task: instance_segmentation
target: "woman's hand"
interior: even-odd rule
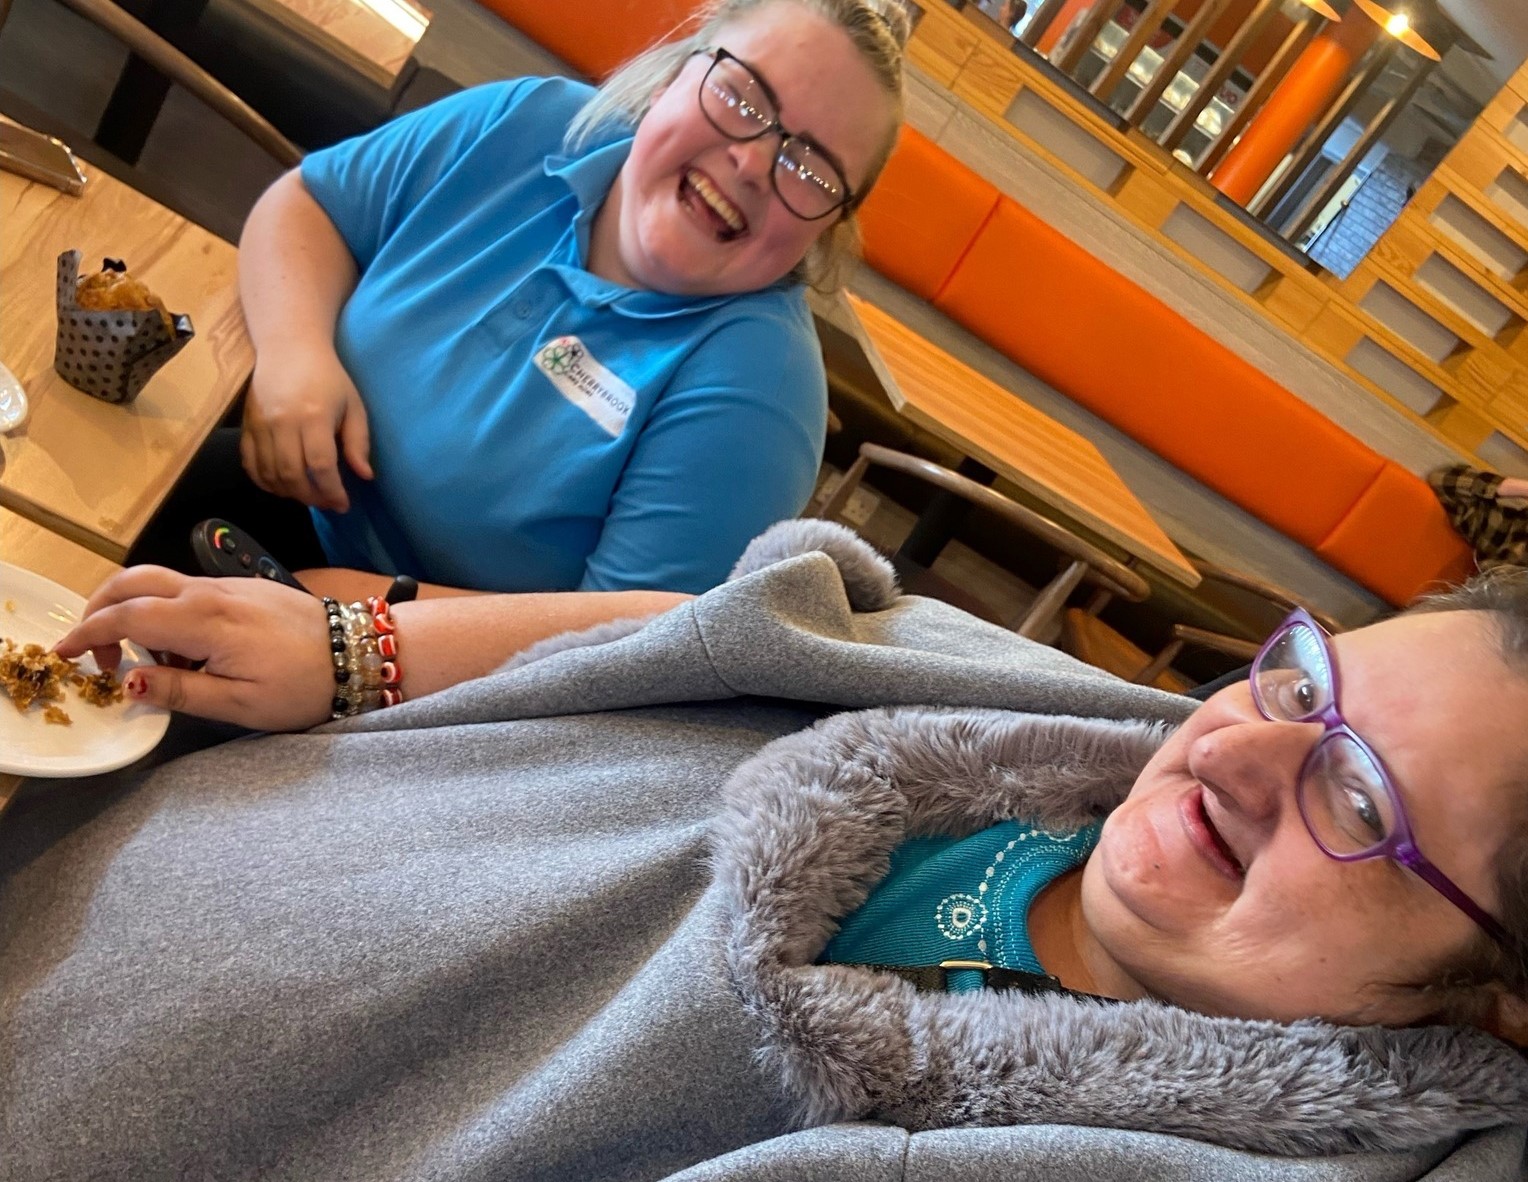
[[[1517,477],[1506,477],[1501,482],[1496,493],[1496,499],[1528,499],[1528,479]]]
[[[54,647],[61,656],[74,659],[89,650],[103,669],[116,669],[121,659],[120,641],[130,640],[147,649],[169,651],[192,662],[206,662],[198,671],[167,666],[138,667],[123,680],[129,699],[261,730],[301,730],[328,720],[335,691],[326,612],[319,600],[287,586],[259,578],[195,579],[160,567],[139,566],[127,569],[104,582],[87,603],[85,618]]]
[[[265,491],[298,499],[307,505],[344,512],[350,507],[339,469],[340,449],[353,472],[370,480],[368,419],[358,391],[331,345],[326,341],[284,342],[279,351],[263,350],[258,356],[246,402],[241,449],[243,463],[252,480]]]

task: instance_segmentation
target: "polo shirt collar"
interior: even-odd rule
[[[609,281],[586,270],[592,223],[630,153],[634,138],[632,134],[620,134],[618,138],[595,146],[580,156],[548,155],[545,164],[546,175],[564,181],[580,207],[571,227],[572,231],[547,258],[547,265],[560,276],[571,294],[585,306],[608,307],[624,315],[640,319],[659,319],[705,311],[735,300],[735,294],[695,297],[632,289]]]

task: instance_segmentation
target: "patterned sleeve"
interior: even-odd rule
[[[1498,474],[1476,469],[1461,463],[1437,469],[1428,475],[1428,480],[1456,531],[1471,543],[1482,560],[1522,564],[1528,556],[1528,511],[1513,507],[1505,507],[1496,500],[1496,494],[1504,478]]]

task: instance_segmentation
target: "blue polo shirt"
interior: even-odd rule
[[[699,592],[722,581],[747,542],[774,521],[799,514],[814,485],[825,431],[826,385],[817,338],[799,285],[783,284],[745,295],[697,298],[624,288],[584,270],[592,221],[630,150],[630,128],[615,129],[574,157],[561,153],[563,130],[593,91],[567,79],[526,79],[471,89],[305,159],[301,179],[349,244],[361,276],[337,323],[336,348],[367,406],[375,481],[345,475],[352,506],[348,513],[314,512],[331,562],[477,589],[505,591],[652,588]]]

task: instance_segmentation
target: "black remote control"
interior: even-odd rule
[[[191,544],[197,562],[206,575],[217,577],[237,576],[267,578],[303,591],[307,590],[295,577],[246,532],[224,520],[213,518],[200,523],[192,529]]]

